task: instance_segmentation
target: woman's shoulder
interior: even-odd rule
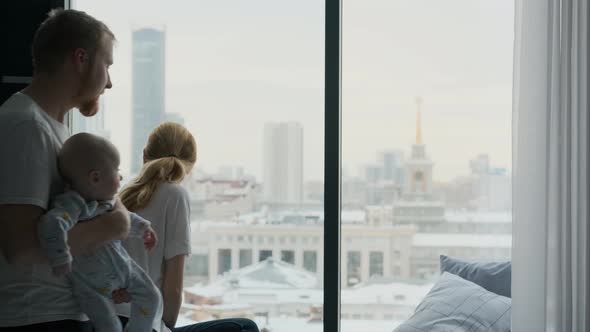
[[[154,214],[161,213],[166,210],[168,206],[175,208],[180,204],[186,206],[190,206],[190,197],[188,192],[182,185],[178,184],[164,182],[159,184],[146,207],[137,211],[135,211],[143,217],[149,220],[153,213]]]
[[[164,182],[159,185],[157,190],[157,194],[163,197],[170,198],[180,199],[184,199],[189,200],[189,194],[186,188],[180,184],[174,183]]]

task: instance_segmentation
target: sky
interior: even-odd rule
[[[304,126],[304,180],[323,180],[324,84],[324,2],[320,0],[170,0],[166,1],[144,0],[74,0],[73,7],[85,11],[106,23],[116,35],[117,41],[111,73],[113,88],[105,93],[105,119],[111,138],[121,151],[123,173],[130,167],[131,126],[131,34],[135,28],[154,27],[166,30],[166,111],[181,113],[199,145],[199,166],[209,172],[226,165],[244,166],[245,170],[261,179],[263,152],[263,127],[265,122],[296,121]],[[512,61],[514,5],[512,0],[343,0],[342,127],[343,166],[352,176],[364,165],[376,162],[379,150],[401,149],[407,152],[415,139],[415,97],[422,96],[423,139],[427,146],[427,152],[435,163],[434,180],[445,181],[469,173],[468,162],[481,153],[488,153],[494,166],[511,168],[511,125]]]

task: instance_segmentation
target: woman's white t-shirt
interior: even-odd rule
[[[188,191],[179,184],[163,183],[158,186],[147,207],[134,212],[151,222],[158,239],[157,245],[149,252],[145,249],[142,239],[130,238],[122,242],[129,254],[148,274],[160,289],[162,285],[162,270],[164,261],[179,255],[187,255],[191,253],[190,236],[190,201]],[[115,306],[118,315],[129,317],[130,309],[130,304],[126,303]],[[161,321],[154,323],[154,329],[163,332],[168,330]]]

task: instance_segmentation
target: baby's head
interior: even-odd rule
[[[119,154],[115,146],[107,140],[101,137],[87,133],[80,133],[70,137],[64,144],[58,155],[58,162],[60,173],[73,190],[77,191],[81,196],[87,200],[109,200],[113,198],[119,189],[121,177],[119,173],[119,167],[120,159]]]

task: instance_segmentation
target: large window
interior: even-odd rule
[[[361,255],[360,251],[350,251],[347,255],[347,272],[345,280],[346,280],[346,285],[349,286],[355,285],[361,281]]]
[[[84,118],[77,115],[73,117],[73,131],[89,131],[109,138],[120,150],[122,158],[121,170],[126,181],[135,176],[142,168],[142,150],[150,131],[161,122],[171,121],[183,124],[194,134],[198,147],[197,166],[183,184],[191,195],[192,255],[186,259],[184,296],[194,300],[192,305],[184,304],[180,325],[217,317],[243,316],[255,320],[261,329],[270,329],[274,332],[291,331],[294,327],[301,331],[321,331],[323,292],[324,68],[324,1],[224,0],[207,1],[173,0],[164,2],[148,0],[75,0],[72,7],[85,11],[106,23],[117,37],[111,74],[113,86],[101,99],[101,110],[96,117]],[[197,306],[197,298],[217,305]]]
[[[370,252],[370,258],[369,274],[371,277],[374,276],[382,276],[383,274],[383,252]]]
[[[231,249],[219,249],[218,252],[218,263],[217,261],[218,270],[217,274],[221,275],[222,274],[226,272],[231,270]]]
[[[282,250],[281,253],[281,260],[288,263],[294,264],[295,259],[294,252],[293,250]]]
[[[443,254],[470,261],[509,260],[511,255],[511,156],[513,0],[342,0],[342,25],[342,256],[341,325],[344,332],[358,326],[371,326],[373,330],[390,331],[410,315],[440,275],[439,256]]]
[[[331,112],[324,106],[324,68],[324,50],[339,49],[333,38],[324,38],[324,1],[221,0],[205,2],[183,1],[103,1],[77,0],[73,5],[107,22],[118,38],[112,70],[113,87],[102,100],[102,113],[91,119],[74,118],[74,130],[91,131],[108,137],[122,150],[122,170],[126,178],[136,175],[141,166],[141,150],[149,130],[162,121],[179,121],[195,134],[200,149],[197,167],[184,184],[191,194],[193,252],[185,270],[187,292],[197,296],[211,294],[210,285],[226,285],[219,308],[221,316],[235,304],[262,327],[277,331],[322,331],[321,321],[335,321],[334,308],[340,307],[342,332],[369,329],[389,331],[407,318],[438,277],[440,253],[467,260],[504,260],[511,256],[511,111],[513,16],[513,0],[342,0],[342,143],[341,193],[324,192],[324,185],[336,185],[324,171],[324,152],[338,151],[339,146],[324,129],[324,116]],[[323,303],[323,286],[335,288],[337,274],[340,278],[340,303]],[[182,322],[211,318],[205,309],[187,306]],[[341,220],[327,218],[334,212],[323,209],[340,194],[342,202]],[[331,237],[340,221],[340,257],[334,254],[339,242]],[[326,89],[340,84],[332,77],[326,77]]]
[[[264,261],[269,258],[272,257],[272,250],[260,250],[259,253],[259,261]]]
[[[239,266],[240,268],[248,266],[252,264],[252,249],[240,249],[239,253],[239,257],[240,261],[239,262]]]
[[[312,272],[316,272],[317,270],[317,252],[315,251],[305,251],[303,252],[304,256],[303,257],[304,261],[303,265],[305,269]]]

